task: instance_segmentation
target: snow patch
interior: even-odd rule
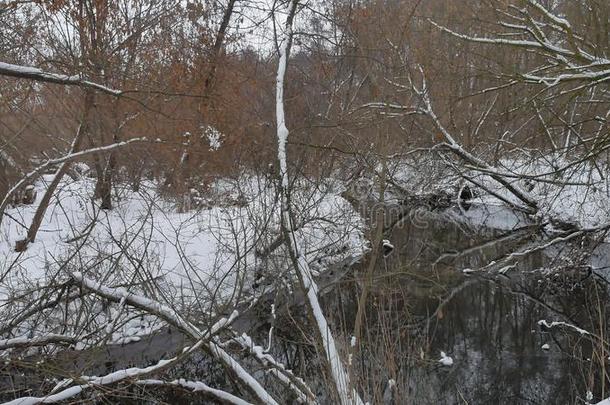
[[[438,361],[441,365],[449,367],[453,365],[454,361],[453,361],[452,357],[445,355],[447,354],[443,351],[440,352],[441,357]]]

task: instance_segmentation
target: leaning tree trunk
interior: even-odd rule
[[[227,30],[233,14],[235,6],[238,0],[229,0],[225,9],[212,49],[209,69],[205,78],[202,91],[202,96],[198,105],[198,114],[199,126],[202,127],[207,124],[205,117],[207,113],[214,85],[219,62],[222,52]],[[180,184],[177,191],[182,194],[183,200],[180,209],[187,210],[190,205],[190,196],[183,195],[191,188],[189,182],[192,176],[193,163],[190,158],[190,151],[194,143],[190,136],[185,141],[181,153],[180,162],[177,168],[171,175],[171,181],[172,187],[176,187],[176,184]]]
[[[51,199],[62,179],[69,169],[71,162],[67,161],[60,165],[53,179],[49,185],[36,211],[28,231],[26,238],[17,242],[15,248],[17,252],[26,250],[28,244],[34,242]],[[85,96],[85,102],[83,116],[75,137],[71,145],[70,154],[77,152],[87,131],[89,116],[93,102],[94,95],[92,91],[87,90]]]

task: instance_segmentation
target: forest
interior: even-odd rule
[[[139,404],[610,404],[610,1],[599,0],[0,0],[0,402],[8,404],[72,403]]]

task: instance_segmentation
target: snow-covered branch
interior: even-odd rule
[[[137,381],[137,385],[156,386],[163,386],[176,387],[188,390],[195,393],[199,392],[213,397],[222,403],[225,403],[239,405],[251,405],[251,403],[225,391],[213,388],[202,382],[198,381],[190,381],[183,379],[179,379],[171,381],[166,381],[155,379],[146,379]]]
[[[583,38],[574,32],[574,28],[568,20],[555,14],[539,2],[535,0],[527,0],[527,4],[537,15],[540,20],[535,19],[528,9],[517,9],[517,15],[512,17],[521,20],[523,24],[514,24],[500,21],[499,26],[510,31],[492,36],[479,36],[460,33],[438,24],[430,20],[430,23],[439,29],[457,38],[471,42],[492,45],[515,47],[539,53],[545,55],[548,63],[527,73],[517,73],[518,80],[530,83],[543,84],[550,87],[567,82],[573,82],[598,83],[610,80],[610,60],[606,58],[592,54],[586,51],[587,44]],[[551,29],[554,35],[546,35],[540,27],[547,27]]]
[[[539,320],[537,324],[543,326],[548,329],[552,329],[554,327],[564,327],[569,328],[574,330],[581,335],[592,335],[591,333],[583,329],[571,324],[565,322],[559,321],[547,322],[549,321],[543,320]]]
[[[316,403],[315,396],[311,390],[303,380],[295,375],[282,364],[277,361],[269,354],[264,352],[263,347],[255,344],[249,336],[243,334],[232,339],[246,350],[264,366],[268,368],[270,373],[279,380],[280,383],[295,393],[300,401],[304,403],[312,404]]]
[[[512,181],[508,180],[492,167],[483,160],[464,149],[444,126],[434,111],[429,95],[423,70],[420,68],[422,79],[422,85],[419,89],[413,84],[413,89],[418,95],[423,103],[423,107],[419,110],[431,119],[437,129],[446,141],[445,145],[448,149],[474,167],[482,169],[492,178],[504,187],[522,202],[526,204],[532,213],[538,211],[538,204],[534,198],[526,191]]]
[[[62,402],[81,394],[87,389],[114,384],[128,380],[132,380],[155,373],[160,372],[184,359],[185,355],[192,352],[201,346],[202,342],[201,340],[194,345],[188,348],[182,353],[170,359],[161,360],[156,364],[143,368],[139,368],[135,367],[116,371],[100,377],[82,376],[76,380],[84,383],[66,388],[58,392],[42,397],[22,397],[5,403],[5,405],[33,405],[43,403],[53,403]],[[62,387],[72,380],[66,380],[55,388]]]
[[[540,84],[544,84],[547,86],[554,86],[560,83],[575,81],[580,81],[595,82],[596,84],[610,80],[610,69],[596,72],[570,73],[564,73],[556,75],[549,75],[543,76],[539,75],[527,74],[522,75],[526,82]]]
[[[74,75],[70,76],[66,75],[47,72],[38,68],[26,66],[10,64],[4,62],[0,62],[0,75],[12,77],[65,85],[85,87],[90,88],[115,96],[119,96],[123,94],[123,92],[85,79],[78,75]]]
[[[186,320],[178,313],[173,309],[163,304],[140,295],[132,293],[123,288],[111,287],[104,286],[99,282],[93,280],[86,277],[81,272],[76,272],[72,274],[72,278],[82,286],[98,295],[115,302],[119,302],[123,301],[130,306],[137,308],[159,317],[174,326],[187,335],[199,339],[204,337],[204,334],[194,325]],[[223,320],[221,323],[217,323],[214,328],[210,330],[209,334],[205,335],[208,338],[217,332],[219,329],[227,324],[227,320]],[[235,313],[230,316],[231,321],[237,314]]]
[[[253,377],[219,345],[213,341],[214,336],[222,329],[230,325],[238,315],[238,311],[233,311],[229,317],[220,319],[206,331],[202,331],[195,325],[182,317],[178,312],[164,304],[130,292],[123,288],[114,288],[108,287],[86,277],[77,272],[72,275],[73,279],[85,288],[113,302],[121,302],[159,317],[169,324],[180,330],[195,341],[201,341],[204,348],[229,369],[239,382],[261,402],[267,404],[278,404],[259,382]]]

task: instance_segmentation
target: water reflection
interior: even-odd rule
[[[431,213],[425,228],[407,223],[393,230],[390,239],[396,249],[390,257],[378,259],[371,294],[368,301],[362,351],[352,357],[362,390],[372,403],[439,404],[550,404],[585,403],[588,389],[597,400],[609,395],[606,368],[608,354],[599,340],[561,326],[549,330],[539,325],[539,320],[560,321],[576,325],[604,338],[606,331],[607,288],[605,283],[591,273],[590,268],[569,260],[576,251],[560,257],[557,250],[535,253],[524,257],[505,275],[487,272],[464,275],[462,269],[481,267],[532,241],[534,233],[525,229],[516,231],[476,230],[449,219],[448,215]],[[361,276],[345,282],[338,288],[338,293],[327,297],[328,313],[337,314],[335,324],[342,325],[347,341],[354,321],[358,298],[365,278]],[[445,366],[439,362],[441,350],[453,359],[453,366]],[[363,262],[357,270],[362,274],[369,264]],[[396,381],[396,389],[389,389],[389,379]],[[550,271],[561,267],[558,274]]]

